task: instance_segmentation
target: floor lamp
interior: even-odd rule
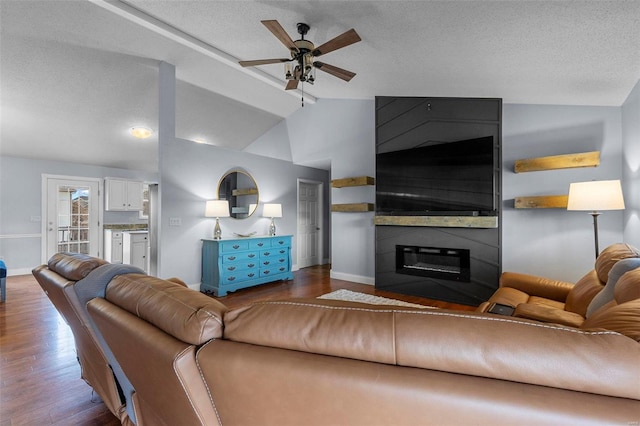
[[[599,254],[598,231],[597,219],[601,211],[608,210],[624,210],[625,206],[621,186],[620,180],[609,180],[605,181],[595,181],[571,183],[569,191],[567,210],[578,211],[589,211],[593,218],[595,245],[595,255],[597,259]]]

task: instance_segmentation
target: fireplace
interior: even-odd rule
[[[466,249],[455,249],[449,248],[396,245],[396,273],[441,279],[462,282],[470,282],[470,250]]]

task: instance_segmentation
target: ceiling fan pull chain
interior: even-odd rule
[[[304,82],[302,82],[301,85],[301,91],[302,95],[301,100],[301,107],[304,107]]]

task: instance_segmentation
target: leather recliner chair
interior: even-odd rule
[[[614,265],[620,260],[632,258],[640,258],[640,250],[628,244],[616,243],[603,250],[596,260],[594,269],[590,271],[577,282],[573,283],[531,275],[512,272],[504,272],[501,276],[499,288],[488,301],[480,305],[477,310],[481,312],[489,312],[494,304],[504,305],[514,308],[513,316],[576,327],[580,327],[585,321],[589,305],[597,294],[601,292],[607,283],[609,273]]]

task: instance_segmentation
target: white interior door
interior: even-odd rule
[[[322,234],[321,229],[322,217],[321,213],[322,199],[322,183],[304,181],[300,180],[298,186],[298,267],[302,268],[315,265],[322,263]]]
[[[43,262],[47,261],[52,255],[58,252],[71,252],[87,254],[97,257],[101,257],[102,241],[100,229],[101,219],[101,200],[100,195],[101,179],[59,177],[44,175],[43,180],[43,208],[45,220],[43,222]]]

